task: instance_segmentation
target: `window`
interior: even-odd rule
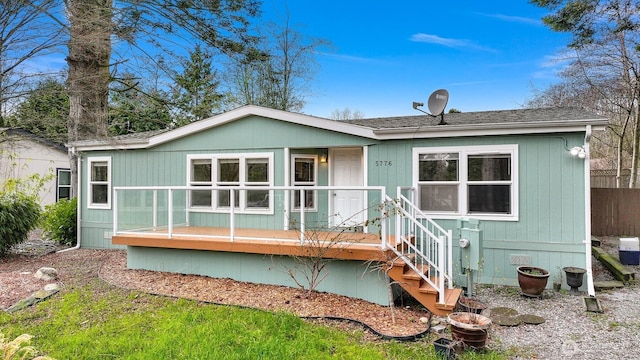
[[[414,149],[415,176],[418,190],[418,200],[420,209],[428,213],[459,216],[468,215],[480,218],[502,218],[517,219],[517,145],[498,145],[494,146],[479,146],[448,148],[420,148]]]
[[[317,182],[317,156],[301,155],[293,155],[293,161],[292,186],[315,186]],[[315,200],[317,195],[315,191],[305,191],[304,196],[304,209],[309,210],[315,210],[316,206]],[[300,191],[294,191],[293,198],[293,207],[295,210],[299,210],[301,206]]]
[[[111,178],[111,158],[107,157],[88,158],[88,208],[110,208]]]
[[[58,168],[56,171],[56,201],[63,199],[70,199],[71,183],[71,174],[70,169],[66,169]]]
[[[256,159],[246,159],[246,180],[245,185],[252,186],[269,186],[269,163],[267,158],[260,158]],[[269,208],[269,190],[247,190],[247,208]]]
[[[270,186],[273,182],[273,157],[271,153],[264,154],[229,154],[207,155],[188,155],[189,169],[189,186],[229,187]],[[195,209],[225,210],[231,208],[231,190],[190,190],[190,208]],[[260,189],[254,190],[239,190],[233,191],[234,195],[233,202],[235,208],[241,211],[271,210],[272,191]]]
[[[194,159],[191,164],[191,177],[190,185],[195,186],[211,186],[212,184],[211,172],[212,159]],[[211,190],[195,190],[191,192],[191,206],[205,206],[209,207],[212,205],[211,200]]]

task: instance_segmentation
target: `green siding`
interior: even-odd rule
[[[532,136],[514,136],[432,139],[415,139],[408,141],[388,141],[369,148],[369,185],[385,185],[393,197],[396,186],[412,186],[412,149],[416,147],[432,147],[513,144],[518,144],[519,200],[519,221],[480,220],[480,226],[484,239],[484,264],[480,282],[517,285],[515,265],[510,263],[511,255],[530,255],[531,265],[543,267],[552,272],[552,278],[565,266],[585,267],[585,250],[584,241],[589,237],[585,232],[585,214],[584,201],[585,191],[584,174],[585,160],[572,157],[565,148],[565,137],[570,147],[583,144],[583,134],[551,134]],[[454,252],[454,271],[457,282],[464,285],[466,281],[461,272],[458,248]],[[441,226],[454,230],[454,247],[458,247],[454,220],[436,220]],[[375,166],[385,161],[392,161],[393,166]]]
[[[218,278],[230,278],[240,281],[296,287],[295,283],[286,273],[287,269],[300,268],[291,258],[287,257],[207,251],[165,249],[133,247],[129,247],[127,251],[127,267],[133,269],[141,269],[208,276]],[[371,271],[363,261],[337,261],[328,262],[325,273],[327,277],[318,286],[317,291],[334,293],[365,300],[383,305],[388,305],[388,293],[385,277],[383,273]]]

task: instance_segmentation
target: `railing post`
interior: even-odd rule
[[[229,220],[230,226],[230,241],[232,242],[234,241],[235,233],[235,191],[234,189],[230,189],[230,222]]]
[[[168,191],[168,238],[170,239],[172,238],[173,226],[173,189],[169,188]]]
[[[453,259],[452,252],[452,231],[450,228],[447,233],[448,242],[447,247],[447,252],[448,256],[447,263],[447,276],[449,279],[449,288],[453,287],[452,281],[453,283],[452,273],[453,275],[452,257]]]
[[[380,210],[381,228],[381,247],[384,251],[387,247],[387,221],[389,221],[389,219],[385,217],[385,211],[387,206],[386,201],[386,197],[385,188],[381,189],[381,197],[382,205]]]
[[[395,222],[395,242],[394,246],[397,246],[399,240],[400,241],[402,237],[402,228],[403,204],[401,188],[399,186],[397,189],[397,198],[398,203],[397,206],[401,209],[396,209]]]
[[[438,303],[445,303],[445,292],[444,294],[445,286],[445,278],[446,274],[444,273],[447,266],[445,263],[446,240],[445,242],[444,236],[440,236],[439,238],[438,265],[439,272],[440,272],[438,288],[439,294],[439,298]]]
[[[118,196],[118,189],[114,189],[113,210],[113,235],[117,235],[118,225],[118,200],[117,202]]]
[[[305,225],[304,208],[305,203],[304,199],[305,191],[304,189],[301,189],[299,194],[300,206],[300,244],[304,246],[305,240]]]
[[[153,218],[152,222],[153,222],[152,226],[153,230],[156,230],[157,228],[158,208],[157,191],[155,188],[153,191],[153,212],[152,216]]]

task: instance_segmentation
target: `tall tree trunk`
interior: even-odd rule
[[[631,114],[627,112],[625,120],[622,129],[618,135],[617,148],[616,171],[616,188],[622,188],[622,169],[624,164],[623,159],[623,152],[624,141],[627,130],[628,125],[631,117]]]
[[[636,100],[634,107],[634,112],[633,116],[634,120],[633,135],[633,143],[631,163],[631,167],[629,184],[629,188],[635,188],[636,184],[637,175],[638,167],[638,158],[639,156],[638,151],[640,147],[640,115],[638,111],[638,105]]]
[[[109,64],[111,52],[112,12],[112,0],[65,0],[70,26],[70,38],[68,44],[68,55],[67,59],[68,69],[67,87],[69,91],[70,109],[68,126],[69,142],[85,139],[93,139],[107,136],[107,120],[108,88],[110,79]],[[77,194],[77,170],[75,164],[75,154],[70,156],[72,164],[72,182],[72,195]]]

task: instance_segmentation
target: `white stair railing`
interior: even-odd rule
[[[396,221],[396,246],[389,246],[398,256],[405,260],[408,266],[418,273],[422,279],[438,291],[439,296],[438,303],[445,303],[445,288],[452,288],[452,231],[444,229],[425,214],[409,199],[402,194],[402,190],[408,189],[399,187],[396,200],[386,199],[389,203],[393,202]],[[424,268],[428,268],[428,275],[424,275]]]

